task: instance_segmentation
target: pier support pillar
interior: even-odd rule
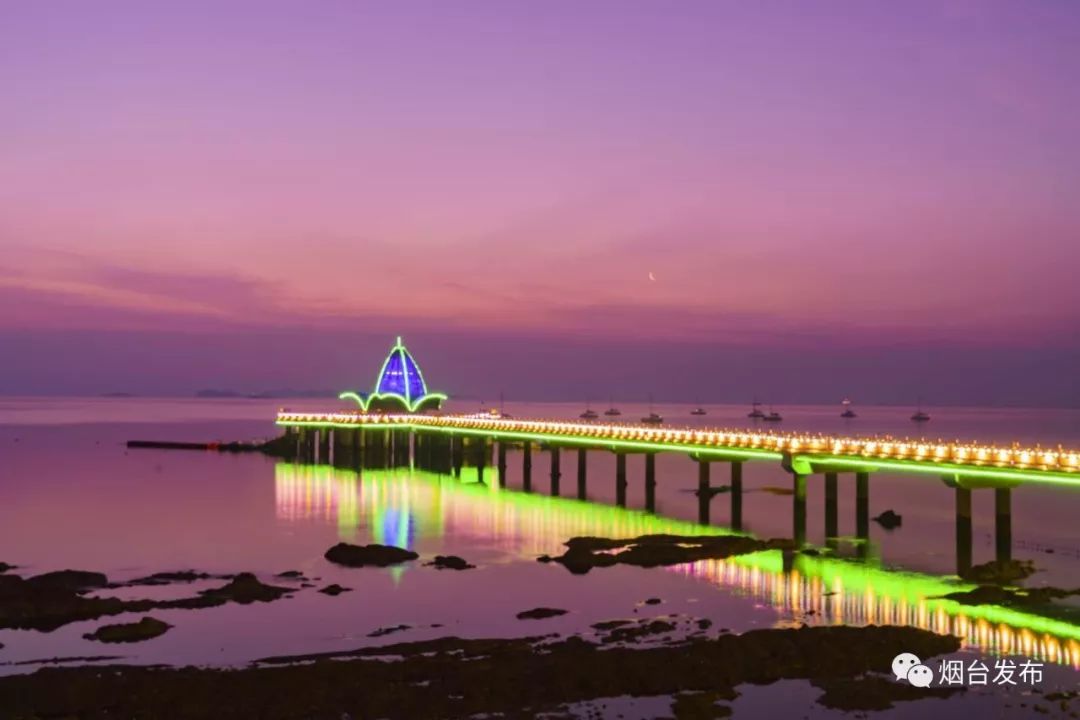
[[[857,537],[865,539],[869,537],[869,473],[863,472],[856,472],[856,533]]]
[[[743,462],[739,461],[731,462],[730,475],[730,525],[735,530],[742,530],[743,475]]]
[[[625,507],[627,503],[626,455],[619,452],[616,456],[616,504],[621,507]]]
[[[488,452],[487,438],[481,436],[476,439],[476,461],[478,482],[485,483],[485,472],[487,464]]]
[[[807,489],[807,479],[805,475],[795,474],[793,478],[793,537],[796,547],[800,547],[806,543],[806,511]]]
[[[453,475],[460,478],[464,457],[463,446],[464,438],[457,435],[450,435],[451,453],[451,467]]]
[[[655,512],[655,492],[656,488],[655,465],[655,453],[647,453],[645,456],[645,507],[648,512]]]
[[[497,466],[498,482],[500,487],[505,487],[507,483],[507,466],[506,443],[503,439],[498,442],[497,457]]]
[[[581,500],[585,500],[587,496],[587,452],[586,448],[582,447],[577,450],[577,497]]]
[[[705,460],[698,460],[698,485],[697,489],[698,503],[698,521],[702,524],[709,524],[710,520],[710,510],[712,494],[710,484],[710,463]]]
[[[352,466],[358,468],[362,468],[363,464],[363,446],[362,439],[363,437],[362,430],[357,429],[352,432]]]
[[[972,497],[970,489],[957,486],[955,490],[955,505],[956,551],[957,574],[963,577],[970,571],[972,564]]]
[[[826,472],[824,476],[825,528],[825,533],[826,541],[830,542],[838,536],[838,474],[835,472]]]
[[[560,492],[561,466],[560,468],[560,449],[556,446],[550,447],[550,495],[554,496],[558,496]]]
[[[999,488],[995,491],[995,542],[996,560],[1001,563],[1011,560],[1012,533],[1011,528],[1011,488]]]
[[[532,466],[531,441],[525,441],[523,445],[523,490],[527,492],[531,491],[532,477]]]

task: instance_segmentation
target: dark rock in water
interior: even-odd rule
[[[0,561],[0,573],[4,573],[16,567]]]
[[[1014,606],[1020,607],[1044,605],[1057,600],[1080,594],[1080,587],[1070,590],[1061,588],[1047,587],[1028,589],[1010,589],[995,585],[981,585],[973,590],[945,594],[943,598],[969,605],[985,605]]]
[[[212,575],[191,570],[187,571],[171,572],[161,572],[129,581],[120,585],[125,586],[154,586],[171,584],[176,583],[183,583],[215,578]]]
[[[636,538],[624,539],[612,539],[592,537],[574,537],[566,543],[567,551],[560,557],[541,556],[538,560],[542,562],[558,562],[575,574],[583,574],[595,567],[608,567],[618,564],[624,564],[642,567],[668,566],[705,559],[719,559],[771,549],[790,549],[794,546],[790,539],[763,540],[737,535],[679,536],[672,535],[647,535]]]
[[[568,611],[562,609],[542,607],[538,607],[530,610],[520,612],[515,615],[517,619],[544,619],[565,615]]]
[[[25,581],[37,589],[56,591],[81,592],[93,589],[105,588],[108,584],[107,576],[101,573],[71,569],[47,573],[29,578]]]
[[[711,498],[724,493],[731,492],[731,485],[722,485],[720,486],[712,486],[704,488],[695,488],[692,492],[699,498],[703,496]]]
[[[978,565],[972,566],[962,577],[967,580],[978,583],[1009,584],[1025,579],[1037,571],[1033,562],[1028,560],[1010,560],[1001,561],[997,560]]]
[[[217,604],[223,604],[229,602],[235,602],[241,604],[248,604],[256,602],[269,602],[278,599],[284,595],[294,591],[293,589],[267,585],[260,582],[254,574],[245,572],[237,575],[227,584],[222,587],[203,591],[199,593],[201,597]]]
[[[733,709],[729,706],[716,704],[720,700],[734,700],[737,694],[733,691],[727,690],[714,693],[710,691],[689,693],[679,693],[673,698],[672,711],[676,720],[715,720],[732,716]]]
[[[351,591],[351,588],[346,588],[337,584],[331,584],[317,591],[330,596],[336,596],[342,594],[342,593]]]
[[[676,624],[665,620],[653,620],[651,621],[644,621],[628,626],[620,627],[613,630],[605,637],[601,641],[605,643],[624,642],[632,642],[648,636],[670,633],[676,630]]]
[[[891,530],[901,526],[902,524],[902,516],[896,513],[893,510],[889,509],[872,518],[873,520],[879,523],[885,530]]]
[[[604,621],[593,624],[589,627],[601,631],[608,631],[620,627],[634,623],[636,621],[630,620],[611,620],[607,621]]]
[[[411,626],[403,624],[399,625],[379,628],[367,635],[369,637],[379,637],[394,633],[411,629]]]
[[[925,698],[945,698],[965,690],[963,687],[942,687],[920,688],[905,682],[897,682],[891,678],[886,678],[875,676],[865,676],[854,678],[833,678],[812,680],[812,684],[824,690],[824,694],[816,701],[825,707],[846,711],[875,711],[886,710],[892,707],[894,702],[918,700]]]
[[[302,572],[297,570],[289,570],[277,574],[274,576],[278,578],[289,579],[300,579],[304,577]]]
[[[426,564],[429,566],[433,566],[440,569],[464,570],[475,568],[475,565],[470,564],[464,559],[458,556],[445,556],[439,555],[434,558],[433,562]]]
[[[702,630],[706,630],[710,628],[713,624],[711,620],[707,619],[700,619],[696,621],[696,623],[698,628]]]
[[[143,641],[157,637],[169,630],[172,626],[164,622],[151,617],[144,617],[137,623],[106,625],[99,628],[94,632],[82,635],[86,639],[107,643],[126,643]]]
[[[398,547],[377,544],[362,546],[351,545],[346,543],[339,543],[325,552],[325,558],[333,563],[350,567],[358,567],[371,566],[384,567],[417,559],[419,555],[414,552]]]
[[[190,720],[230,717],[289,718],[339,718],[344,707],[355,717],[528,717],[565,712],[566,704],[630,695],[672,695],[695,692],[715,693],[715,699],[733,698],[738,685],[767,685],[783,678],[827,682],[879,672],[887,682],[893,657],[902,652],[913,652],[931,667],[938,665],[932,658],[959,650],[960,639],[906,627],[831,627],[755,630],[743,634],[690,640],[677,646],[603,648],[578,638],[552,643],[549,638],[479,639],[444,638],[306,656],[260,660],[259,666],[236,669],[137,667],[133,666],[52,668],[29,674],[0,677],[0,705],[7,716],[23,718],[163,718]],[[938,696],[934,687],[901,700]],[[469,687],[465,701],[459,696]]]
[[[662,601],[660,598],[652,597],[645,600],[644,603],[646,605],[659,605]]]

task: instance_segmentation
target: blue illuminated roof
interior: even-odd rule
[[[375,387],[375,394],[393,394],[402,396],[409,402],[427,395],[427,389],[420,371],[415,361],[402,343],[400,337],[385,361]]]

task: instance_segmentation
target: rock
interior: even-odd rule
[[[135,579],[122,584],[122,586],[140,586],[145,585],[152,586],[165,585],[174,583],[189,582],[214,578],[210,574],[187,570],[189,571],[169,572],[161,572],[140,578]]]
[[[885,530],[892,530],[902,525],[902,516],[890,509],[887,510],[874,517],[873,520],[879,523]]]
[[[593,624],[589,627],[601,631],[607,631],[633,623],[633,620],[611,620],[607,621],[604,621]]]
[[[652,597],[645,600],[644,603],[646,605],[659,605],[662,601],[660,598]]]
[[[670,633],[676,630],[676,624],[665,620],[653,620],[649,621],[643,621],[630,626],[619,627],[611,631],[607,636],[602,639],[603,643],[626,642],[633,642],[645,637],[653,635]]]
[[[199,595],[218,604],[223,604],[227,602],[235,602],[241,604],[249,604],[255,602],[269,602],[278,599],[284,595],[293,591],[293,589],[267,585],[260,582],[254,574],[246,572],[237,575],[225,586],[200,592]]]
[[[385,567],[417,559],[419,555],[414,552],[398,547],[377,544],[358,546],[345,543],[339,543],[325,552],[325,558],[331,562],[349,567],[361,567],[370,566]]]
[[[1029,560],[1010,560],[1001,561],[996,560],[973,566],[962,576],[964,579],[979,583],[1010,584],[1025,579],[1037,571],[1033,562]]]
[[[350,592],[352,588],[346,588],[337,584],[331,584],[317,591],[330,596],[336,596],[346,592]]]
[[[275,577],[285,579],[301,579],[304,577],[301,571],[295,570],[289,570],[277,574]]]
[[[529,610],[520,612],[516,614],[516,618],[520,620],[529,619],[544,619],[565,615],[568,611],[562,609],[543,607],[539,607]]]
[[[126,643],[143,641],[157,637],[169,630],[172,626],[164,622],[151,617],[144,617],[137,623],[106,625],[99,628],[94,632],[82,635],[86,639],[107,643]]]
[[[411,626],[403,624],[399,625],[379,628],[368,634],[368,637],[379,637],[394,633],[411,629]]]
[[[105,574],[97,572],[74,570],[71,569],[47,573],[29,578],[26,582],[38,589],[57,591],[83,592],[87,590],[105,588],[108,584],[108,580]]]
[[[846,711],[877,711],[890,709],[895,702],[916,700],[931,697],[946,698],[956,693],[965,691],[964,687],[940,687],[920,688],[905,682],[897,682],[893,679],[874,676],[864,676],[856,678],[833,678],[812,680],[813,684],[826,692],[816,701],[825,707]]]
[[[702,630],[706,630],[710,628],[713,624],[711,620],[707,619],[700,619],[696,621],[696,623],[698,628]]]
[[[565,712],[568,704],[625,696],[655,696],[704,691],[725,699],[743,684],[767,685],[781,679],[820,680],[859,678],[877,672],[888,683],[892,659],[900,652],[913,652],[931,667],[937,667],[936,657],[960,649],[960,639],[905,627],[831,627],[769,629],[712,638],[698,638],[676,646],[604,648],[576,637],[557,643],[548,638],[477,639],[444,638],[285,659],[285,664],[267,668],[261,659],[255,666],[233,669],[202,667],[161,668],[129,666],[52,668],[32,673],[0,677],[0,705],[7,716],[22,718],[165,718],[187,720],[241,716],[267,718],[337,718],[345,707],[354,717],[528,717]],[[895,701],[937,696],[933,687]],[[936,716],[923,708],[912,708],[915,716]],[[465,705],[454,697],[468,689]]]
[[[440,555],[435,557],[433,562],[426,564],[429,566],[433,566],[439,569],[465,570],[475,568],[475,565],[470,564],[462,558],[457,556],[444,556]]]
[[[956,592],[944,595],[943,598],[953,600],[962,604],[973,605],[994,605],[1019,607],[1044,605],[1053,601],[1080,594],[1080,587],[1070,590],[1061,588],[1047,587],[1028,589],[1010,589],[995,585],[981,585],[973,590]]]
[[[781,549],[790,550],[793,546],[792,541],[787,539],[762,540],[740,535],[677,536],[673,535],[646,535],[628,539],[612,539],[592,537],[575,537],[566,542],[567,551],[559,557],[541,556],[538,560],[542,562],[558,562],[575,574],[583,574],[595,567],[608,567],[618,564],[624,564],[642,567],[668,566],[705,559],[718,559],[770,549]]]
[[[16,567],[0,561],[0,573],[4,573]]]

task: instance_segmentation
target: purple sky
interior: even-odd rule
[[[434,384],[464,393],[544,398],[619,395],[741,401],[755,393],[783,402],[834,401],[842,394],[872,401],[1080,405],[1080,201],[1080,5],[1070,0],[965,1],[677,2],[102,2],[0,4],[0,393],[188,392],[203,387],[367,387],[394,335],[403,332]]]

